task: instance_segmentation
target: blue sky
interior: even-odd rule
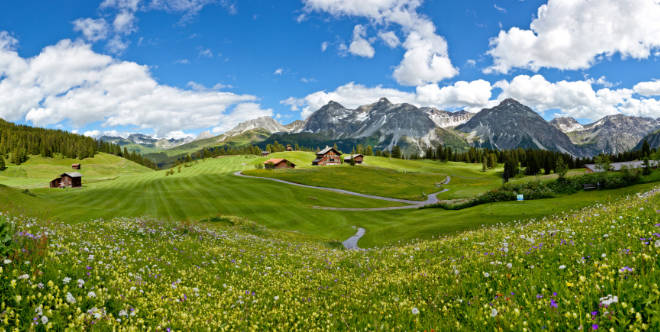
[[[583,122],[594,121],[606,115],[619,113],[660,118],[660,65],[660,5],[654,0],[608,1],[523,1],[321,0],[281,1],[183,0],[25,1],[0,2],[0,117],[22,123],[70,130],[90,135],[140,133],[177,137],[209,131],[216,135],[245,120],[270,114],[284,123],[303,118],[332,99],[351,107],[388,97],[395,102],[405,102],[444,109],[477,111],[494,105],[504,97],[515,97],[549,119],[556,115],[573,116]]]

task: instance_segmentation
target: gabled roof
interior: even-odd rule
[[[286,159],[278,158],[274,158],[265,161],[264,164],[273,163],[271,164],[277,165],[283,162],[287,162],[294,166],[296,165],[291,162],[290,162]]]
[[[62,177],[66,175],[72,178],[77,178],[82,177],[82,174],[81,174],[77,172],[70,172],[68,173],[64,173],[60,176]]]
[[[334,151],[336,154],[341,155],[341,153],[332,147],[325,146],[327,147],[315,154],[320,155],[324,155],[331,151]]]

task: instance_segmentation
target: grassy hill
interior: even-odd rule
[[[329,248],[311,239],[266,229],[240,218],[220,218],[211,223],[164,222],[140,218],[103,220],[78,224],[9,217],[17,229],[9,259],[3,262],[0,277],[3,326],[19,330],[64,329],[83,330],[144,329],[165,330],[433,330],[444,331],[505,330],[528,331],[549,330],[660,330],[658,276],[660,245],[658,220],[660,196],[637,197],[633,195],[619,201],[538,220],[494,225],[461,234],[366,251],[346,251]],[[523,206],[518,211],[533,211],[533,206]],[[355,215],[352,221],[362,223]]]
[[[385,211],[334,211],[318,209],[314,206],[354,208],[364,208],[394,206],[399,204],[286,185],[266,180],[239,178],[232,174],[239,170],[253,170],[255,164],[262,163],[266,158],[250,156],[230,156],[198,162],[167,176],[165,171],[149,171],[122,175],[112,180],[86,183],[82,189],[66,190],[39,188],[30,190],[35,199],[27,205],[9,200],[0,201],[0,211],[12,207],[22,207],[27,215],[47,212],[48,217],[74,222],[81,222],[103,218],[107,220],[117,217],[138,217],[147,216],[174,221],[186,220],[194,222],[211,218],[242,217],[274,230],[289,231],[318,238],[327,243],[339,243],[354,234],[356,226],[365,228],[368,232],[360,241],[360,247],[375,247],[420,238],[425,239],[500,223],[510,223],[516,220],[539,218],[571,209],[580,208],[596,202],[606,202],[621,196],[647,189],[654,184],[640,185],[623,189],[587,192],[550,199],[520,202],[510,202],[482,205],[458,211],[437,209]],[[387,168],[414,179],[418,176],[414,171],[426,171],[452,175],[451,190],[445,195],[467,195],[498,183],[496,175],[472,170],[473,165],[466,165],[467,169],[430,161],[410,161],[381,158],[367,158],[368,162],[381,168]],[[302,165],[311,162],[312,154],[301,152],[272,154],[272,157],[284,157]]]
[[[20,188],[37,188],[48,187],[50,181],[65,172],[77,171],[70,168],[73,163],[80,163],[83,168],[79,171],[83,176],[83,185],[100,181],[115,179],[119,177],[153,172],[153,170],[135,163],[126,159],[109,154],[103,153],[98,153],[92,158],[87,158],[82,160],[58,157],[50,158],[46,158],[39,156],[31,156],[28,161],[20,165],[7,164],[8,168],[4,171],[0,171],[0,184]]]

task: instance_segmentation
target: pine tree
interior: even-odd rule
[[[394,158],[402,158],[402,156],[401,151],[398,145],[394,145],[391,151],[391,157]]]
[[[563,157],[559,156],[561,157],[558,157],[555,171],[558,175],[560,179],[564,179],[568,171],[568,166]]]
[[[1,154],[0,157],[0,171],[3,171],[6,167],[5,163],[4,158]]]
[[[647,140],[645,139],[642,146],[642,157],[649,157],[651,154],[651,149],[649,144]]]

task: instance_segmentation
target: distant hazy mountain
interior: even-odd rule
[[[305,125],[305,121],[300,120],[296,120],[284,126],[290,133],[297,133],[301,131],[304,127]]]
[[[505,149],[526,148],[550,150],[577,155],[581,155],[580,151],[574,146],[567,135],[547,122],[538,114],[529,108],[512,99],[506,99],[494,108],[482,110],[471,118],[467,123],[457,127],[458,130],[468,134],[468,141],[477,146],[495,149]]]
[[[579,124],[577,120],[571,117],[558,117],[549,122],[550,124],[565,133],[577,131],[585,129],[581,124]]]
[[[131,145],[135,145],[148,148],[163,149],[170,149],[190,142],[194,140],[193,136],[179,139],[170,138],[170,139],[161,138],[163,139],[157,139],[145,134],[136,133],[130,135],[126,138],[111,136],[102,136],[98,139],[102,141],[111,142],[122,146]],[[128,150],[139,150],[135,146]]]
[[[238,125],[232,129],[224,133],[222,136],[226,138],[238,135],[250,130],[257,129],[263,129],[271,133],[282,132],[287,132],[290,130],[284,126],[271,117],[265,116],[243,122]]]
[[[628,116],[619,114],[615,115],[607,116],[593,123],[585,125],[578,124],[576,120],[572,118],[560,118],[556,119],[551,122],[554,126],[567,133],[572,142],[577,145],[588,155],[596,155],[602,153],[615,154],[629,151],[637,146],[644,137],[657,129],[660,129],[660,121],[651,118]]]

